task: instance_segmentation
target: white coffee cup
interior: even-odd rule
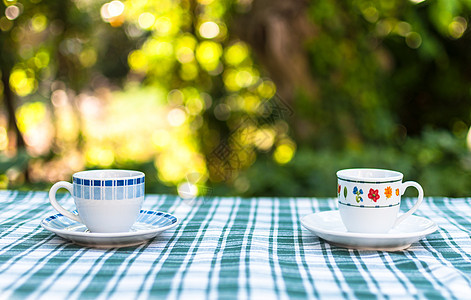
[[[49,200],[53,207],[60,213],[68,218],[83,224],[92,232],[99,233],[128,232],[135,222],[142,206],[144,195],[145,174],[139,171],[119,170],[93,170],[89,171],[84,171],[73,174],[73,183],[63,181],[55,183],[51,188],[49,192]],[[62,207],[56,200],[56,191],[61,188],[66,188],[73,196],[78,213],[78,215],[72,213]]]
[[[345,169],[337,172],[338,184],[337,192],[338,196],[339,211],[343,222],[349,232],[366,233],[385,233],[397,225],[417,210],[423,199],[423,188],[416,182],[410,181],[402,183],[403,174],[399,172],[395,171],[379,169]],[[398,213],[400,209],[401,197],[408,187],[415,187],[418,191],[418,198],[416,203],[410,210],[398,217]]]

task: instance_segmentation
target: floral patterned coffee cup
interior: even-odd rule
[[[337,172],[338,183],[337,190],[339,209],[342,221],[349,232],[368,233],[385,233],[397,225],[417,210],[423,199],[423,188],[416,182],[410,181],[402,183],[403,174],[399,172],[395,171],[379,169],[345,169]],[[410,210],[398,217],[400,205],[401,197],[408,187],[415,187],[418,191],[418,198],[416,203]]]

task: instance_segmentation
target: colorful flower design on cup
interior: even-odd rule
[[[392,196],[392,189],[389,185],[385,190],[385,192],[384,192],[387,199],[391,198]]]
[[[423,190],[419,183],[412,181],[403,182],[404,175],[397,171],[381,169],[361,168],[339,170],[336,174],[337,176],[337,189],[340,185],[340,195],[337,200],[339,212],[342,222],[345,226],[348,232],[365,233],[386,233],[392,228],[414,213],[423,199]],[[415,188],[419,193],[416,202],[413,207],[409,209],[407,213],[399,214],[401,206],[401,197],[406,189],[410,187]],[[345,199],[342,193],[347,193]]]
[[[341,190],[341,185],[338,185],[338,191],[337,192],[339,193],[337,193],[339,197]]]
[[[353,190],[353,194],[356,195],[356,202],[358,203],[363,201],[362,197],[360,195],[364,194],[362,189],[357,189],[359,188],[355,186]]]
[[[377,202],[377,201],[380,197],[378,189],[376,189],[370,188],[368,196],[368,198],[375,202]]]

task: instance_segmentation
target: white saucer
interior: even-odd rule
[[[338,210],[333,210],[307,215],[301,219],[301,224],[307,229],[319,237],[334,245],[341,247],[365,250],[397,251],[406,249],[413,243],[418,241],[427,235],[436,231],[439,227],[432,221],[425,218],[413,215],[409,217],[387,233],[383,234],[357,233],[348,232],[343,224]]]
[[[52,215],[42,220],[41,225],[43,228],[52,232],[79,245],[91,247],[102,248],[123,247],[139,245],[155,237],[164,231],[178,225],[178,219],[174,216],[170,214],[162,212],[147,210],[141,210],[136,222],[129,232],[115,233],[92,233],[82,224],[69,219],[60,214]]]

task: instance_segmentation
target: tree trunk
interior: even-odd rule
[[[310,1],[302,0],[254,0],[246,12],[237,15],[233,25],[236,34],[253,48],[259,61],[268,72],[276,84],[279,95],[288,102],[292,103],[297,88],[301,88],[311,99],[316,100],[317,85],[310,72],[308,55],[304,46],[306,42],[316,34],[316,27],[308,20],[307,12]]]
[[[320,104],[319,98],[318,85],[311,71],[309,54],[305,43],[314,38],[318,31],[316,27],[309,19],[307,12],[309,8],[310,2],[306,0],[254,0],[244,12],[236,15],[233,24],[233,32],[252,47],[259,62],[276,84],[277,88],[277,94],[290,105],[295,114],[288,122],[290,123],[296,140],[301,141],[311,140],[318,130],[316,124],[297,113],[294,100],[296,96],[302,95],[304,99],[310,102],[313,110],[318,109]]]

